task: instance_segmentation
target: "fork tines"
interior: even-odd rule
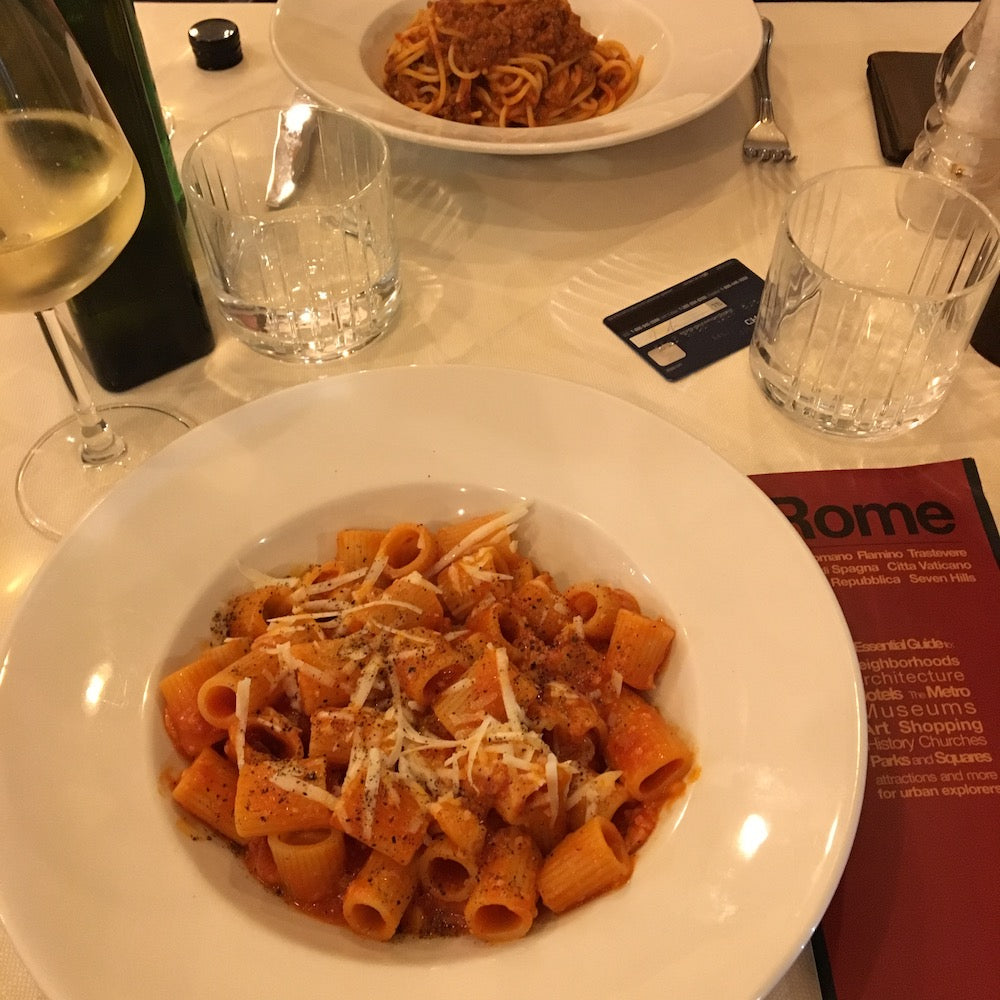
[[[762,42],[759,57],[752,73],[752,78],[757,102],[758,120],[747,133],[743,145],[743,154],[746,159],[764,162],[792,162],[795,158],[787,138],[774,120],[768,73],[768,63],[773,34],[773,26],[769,19],[762,17]]]

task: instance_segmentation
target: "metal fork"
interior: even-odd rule
[[[788,140],[773,118],[773,109],[768,76],[768,61],[773,35],[773,24],[767,17],[761,17],[763,32],[761,50],[752,74],[752,78],[757,104],[758,120],[747,133],[743,145],[744,159],[766,162],[792,162],[795,158]]]

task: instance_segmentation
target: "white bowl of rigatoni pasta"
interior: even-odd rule
[[[480,999],[625,996],[752,997],[767,991],[795,959],[824,911],[852,844],[863,784],[866,725],[854,649],[833,593],[806,548],[769,499],[703,445],[650,414],[588,388],[524,373],[459,367],[365,371],[282,391],[200,427],[137,471],[61,545],[32,588],[9,635],[0,690],[0,730],[18,751],[0,762],[0,845],[11,862],[0,874],[5,926],[51,1000],[131,1000],[140,982],[144,1000],[278,995],[335,983],[338,993],[398,993],[417,1000],[465,998],[472,982]]]

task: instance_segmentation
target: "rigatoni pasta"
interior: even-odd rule
[[[543,862],[539,847],[528,832],[516,826],[502,826],[487,839],[477,878],[464,910],[469,932],[481,939],[489,941],[507,941],[522,937],[529,931],[538,913],[538,881]]]
[[[627,849],[622,835],[609,819],[596,815],[561,840],[548,855],[539,875],[539,893],[544,904],[555,913],[561,913],[625,883],[631,875],[633,860]]]
[[[327,825],[321,828],[296,830],[281,834],[269,834],[267,841],[280,882],[292,901],[298,903],[316,903],[336,892],[343,871],[346,851],[343,832]]]
[[[352,878],[344,893],[343,914],[348,927],[359,935],[385,942],[394,936],[415,892],[417,881],[414,863],[404,864],[373,850],[359,872]]]
[[[526,935],[540,914],[560,913],[624,884],[662,809],[681,794],[694,769],[691,746],[645,697],[666,667],[675,631],[666,621],[644,613],[633,595],[610,582],[585,580],[562,589],[519,548],[516,534],[526,506],[437,526],[404,521],[384,527],[348,526],[337,532],[334,557],[236,595],[215,620],[224,624],[223,640],[161,681],[165,730],[188,762],[174,784],[173,798],[181,808],[232,842],[256,877],[303,910],[380,941],[407,932],[427,936],[467,934],[494,942]]]

